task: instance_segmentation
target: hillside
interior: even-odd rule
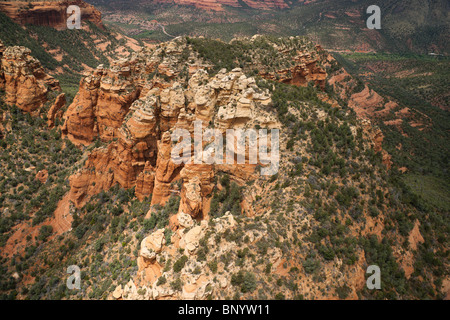
[[[93,23],[99,28],[104,29],[104,28],[101,18],[101,13],[93,6],[81,0],[56,0],[38,1],[34,0],[28,1],[19,1],[12,0],[0,2],[0,11],[3,12],[14,21],[22,25],[31,25],[48,26],[60,30],[67,29],[67,15],[66,11],[68,6],[75,5],[79,7],[81,12],[81,19]]]
[[[128,38],[113,30],[104,28],[101,18],[101,14],[92,6],[87,4],[80,0],[72,1],[31,1],[33,9],[24,9],[24,2],[16,1],[10,1],[0,2],[0,38],[4,44],[9,46],[18,45],[24,46],[30,49],[34,57],[38,59],[49,73],[59,79],[70,99],[75,93],[83,72],[92,70],[100,64],[107,66],[112,60],[129,56],[133,52],[140,47],[139,41]],[[70,4],[76,4],[82,6],[82,30],[67,30],[65,9]],[[43,19],[50,16],[53,12],[59,12],[56,19]]]
[[[447,84],[449,80],[450,64],[448,58],[419,55],[396,55],[356,53],[352,54],[334,54],[338,60],[344,64],[349,73],[360,78],[373,89],[384,97],[388,97],[391,103],[387,104],[375,99],[371,102],[366,101],[365,111],[368,117],[379,125],[386,136],[387,147],[394,156],[396,163],[406,171],[426,176],[431,175],[440,178],[444,181],[448,179],[448,160],[450,151],[447,142],[449,138],[449,94]],[[362,95],[358,103],[362,103]]]
[[[368,0],[327,0],[305,1],[296,0],[264,1],[236,1],[232,0],[194,1],[177,0],[173,1],[160,0],[156,1],[133,1],[130,5],[128,1],[114,0],[88,0],[102,11],[106,23],[115,25],[128,34],[150,41],[171,39],[149,22],[155,20],[166,26],[167,32],[172,35],[204,36],[222,39],[228,41],[235,37],[265,34],[284,36],[308,35],[328,49],[335,50],[373,52],[412,52],[426,54],[431,52],[449,54],[449,4],[447,0],[429,1],[400,1],[388,0],[379,4],[382,14],[382,30],[368,30],[366,26],[367,15],[365,10],[374,3]]]
[[[3,58],[0,79],[4,74],[2,105],[2,169],[0,179],[2,249],[1,298],[30,299],[343,299],[436,299],[448,297],[448,209],[435,206],[405,184],[393,155],[386,152],[382,131],[369,120],[361,92],[370,89],[348,73],[332,55],[304,37],[285,37],[256,36],[229,42],[201,38],[181,37],[141,50],[127,58],[111,62],[110,67],[100,66],[82,76],[76,96],[62,115],[58,116],[52,129],[46,122],[58,93],[47,92],[45,100],[31,113],[8,103],[6,97],[13,92],[8,83],[20,76],[8,67],[23,64]],[[182,164],[173,162],[171,151],[178,145],[169,134],[178,128],[193,132],[196,120],[202,120],[203,128],[218,129],[223,136],[227,129],[280,129],[280,160],[278,173],[269,177],[260,174],[263,164]],[[68,290],[65,284],[65,266],[77,264],[82,269],[82,287],[80,291]],[[381,267],[382,290],[370,291],[365,286],[366,268],[373,263]],[[5,48],[6,57],[17,49]],[[383,106],[392,104],[382,98]],[[251,152],[243,152],[248,161]]]

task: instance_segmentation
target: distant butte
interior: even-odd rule
[[[31,2],[23,1],[4,1],[0,2],[0,11],[5,13],[9,17],[17,23],[24,25],[28,24],[44,26],[49,26],[59,30],[67,28],[66,22],[69,15],[65,12],[70,5],[76,5],[80,7],[82,21],[90,21],[100,28],[104,28],[101,18],[101,13],[93,6],[81,0],[65,0],[61,1],[35,1]]]

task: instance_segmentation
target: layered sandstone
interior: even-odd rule
[[[157,230],[142,240],[141,247],[137,261],[138,267],[138,273],[134,280],[130,280],[124,288],[116,287],[114,298],[130,300],[139,299],[205,299],[208,294],[208,288],[221,287],[222,289],[228,286],[235,268],[233,267],[224,274],[218,276],[219,282],[214,281],[215,275],[211,273],[206,276],[196,274],[191,271],[197,268],[206,269],[206,262],[197,261],[196,256],[200,246],[200,240],[208,231],[217,234],[232,230],[236,227],[237,223],[233,216],[228,212],[222,217],[213,219],[213,223],[209,224],[204,221],[196,226],[191,216],[181,213],[174,216],[175,231],[171,238],[171,242],[167,244],[164,234],[164,229]],[[176,261],[179,257],[183,254],[188,258],[185,265],[180,272],[174,272],[170,267],[168,272],[164,270],[165,264],[169,260]],[[159,285],[157,280],[163,273],[169,283],[179,277],[182,284],[181,290],[176,291],[168,286]],[[219,254],[226,252],[236,247],[236,243],[227,243],[217,247],[211,242],[210,246]],[[144,294],[139,294],[138,289],[145,292]]]
[[[69,199],[76,207],[81,207],[89,200],[89,196],[97,194],[103,190],[107,190],[113,186],[114,176],[107,167],[109,163],[109,157],[95,152],[89,155],[84,168],[69,178],[70,188]]]
[[[269,95],[258,88],[253,78],[247,78],[240,69],[222,70],[212,78],[202,68],[195,72],[185,84],[170,80],[170,75],[175,74],[179,68],[176,60],[186,43],[174,41],[164,45],[164,52],[172,52],[171,59],[161,56],[161,49],[141,52],[129,59],[114,63],[109,71],[100,67],[80,81],[80,90],[66,112],[63,131],[73,142],[87,144],[97,137],[106,142],[107,146],[93,150],[81,171],[71,179],[71,198],[77,206],[81,206],[88,197],[116,183],[126,189],[134,187],[139,200],[152,195],[151,204],[163,204],[173,192],[181,192],[180,210],[196,218],[202,218],[214,186],[213,182],[215,170],[227,171],[242,181],[252,176],[256,165],[208,164],[194,164],[192,157],[191,164],[175,163],[172,156],[173,147],[179,142],[172,141],[172,133],[177,129],[185,129],[193,133],[195,120],[200,121],[203,129],[212,123],[223,136],[227,129],[252,127],[257,124],[266,127],[277,127],[276,119],[260,108],[272,103]],[[149,78],[147,74],[163,69],[165,80],[157,77]],[[174,190],[173,184],[180,179],[182,185],[181,190]],[[107,173],[106,178],[92,184],[101,173]],[[210,141],[203,141],[203,148]],[[245,155],[248,161],[248,147]]]
[[[319,66],[317,58],[313,58],[310,52],[301,52],[292,60],[296,63],[291,67],[286,69],[278,70],[274,72],[260,72],[261,76],[267,79],[274,80],[284,83],[299,86],[306,86],[310,82],[314,82],[315,85],[323,89],[325,88],[325,83],[327,76],[326,71]]]
[[[124,117],[131,105],[138,96],[141,88],[135,85],[131,75],[129,66],[125,63],[118,62],[109,70],[104,70],[101,65],[92,73],[81,80],[80,87],[78,92],[65,115],[65,123],[62,129],[63,133],[68,135],[74,142],[79,143],[87,144],[93,141],[98,134],[104,139],[109,140],[117,136],[117,130],[121,125]]]
[[[144,49],[137,54],[133,54],[130,58],[113,61],[110,69],[105,70],[101,64],[94,72],[88,74],[81,80],[79,90],[65,115],[65,123],[62,132],[78,144],[88,145],[98,136],[105,141],[109,141],[119,136],[119,129],[132,104],[139,98],[144,98],[151,89],[157,90],[166,88],[169,84],[162,79],[174,79],[182,68],[179,59],[181,51],[171,42],[156,50]],[[164,121],[170,126],[177,114],[174,110],[162,110]],[[168,96],[167,100],[163,98],[161,102],[164,109],[170,103],[174,103],[173,99],[178,98]]]
[[[101,28],[104,28],[101,18],[101,13],[91,5],[81,0],[43,1],[4,1],[0,2],[0,10],[10,17],[13,21],[22,25],[32,24],[33,25],[49,26],[60,30],[67,28],[67,19],[72,15],[67,13],[67,8],[73,4],[81,8],[81,21],[89,21]]]
[[[170,4],[174,3],[178,5],[193,6],[199,9],[210,11],[225,11],[226,6],[241,8],[249,7],[255,9],[265,10],[274,9],[280,9],[289,8],[289,4],[284,0],[261,0],[257,1],[253,0],[245,0],[241,1],[235,0],[175,0],[171,1],[165,0],[157,0],[156,2],[163,4]]]
[[[52,77],[46,74],[42,66],[39,61],[31,56],[31,50],[27,48],[18,46],[8,47],[1,53],[0,78],[0,87],[3,87],[5,91],[5,102],[11,105],[15,105],[19,108],[27,112],[31,112],[43,106],[47,99],[47,94],[49,90],[61,90],[59,82]]]
[[[328,84],[332,86],[342,100],[348,101],[348,106],[354,110],[356,114],[362,121],[363,126],[367,131],[374,146],[374,150],[376,153],[380,152],[382,156],[382,162],[389,170],[392,165],[391,156],[382,147],[384,136],[380,128],[374,127],[372,123],[384,117],[389,116],[392,110],[398,107],[397,103],[392,101],[388,101],[366,85],[364,87],[360,92],[355,92],[355,79],[350,76],[345,69],[342,68],[339,72],[328,79]],[[330,56],[328,57],[330,61],[335,60]]]
[[[43,184],[45,184],[48,178],[48,174],[49,175],[47,170],[45,169],[44,169],[40,171],[36,174],[36,179],[40,181]]]
[[[47,114],[47,123],[49,127],[50,128],[54,127],[56,118],[62,118],[62,109],[66,104],[66,100],[65,93],[60,93],[62,94],[58,95],[56,99],[50,108]]]

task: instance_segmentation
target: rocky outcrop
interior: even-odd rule
[[[278,70],[274,72],[260,72],[260,75],[265,78],[268,79],[298,86],[306,86],[310,82],[315,82],[313,83],[323,89],[325,88],[325,81],[327,77],[326,71],[317,65],[318,60],[311,57],[311,53],[307,52],[303,52],[296,56],[293,60],[295,64],[290,68],[286,69]]]
[[[376,127],[373,127],[371,121],[366,119],[362,119],[362,124],[368,135],[373,144],[373,151],[376,153],[381,153],[382,159],[382,163],[385,165],[388,170],[391,168],[392,164],[392,156],[388,153],[382,148],[382,144],[384,139],[384,136],[380,128]]]
[[[66,102],[66,100],[65,93],[60,93],[62,94],[58,95],[55,101],[50,108],[47,114],[47,121],[49,128],[50,128],[54,127],[56,118],[62,118],[63,114],[61,109],[65,106]]]
[[[158,141],[158,150],[156,167],[155,180],[155,185],[153,194],[152,199],[152,204],[162,204],[166,201],[170,194],[170,186],[171,182],[177,179],[180,171],[182,167],[182,164],[175,164],[173,161],[171,156],[172,146],[171,136],[170,136],[169,132],[165,132],[162,136],[160,141]]]
[[[143,239],[141,243],[140,256],[144,259],[150,262],[154,262],[157,254],[161,252],[162,246],[166,243],[164,233],[164,229],[159,229],[153,233],[149,236]]]
[[[118,61],[108,70],[104,70],[102,64],[91,74],[81,80],[79,91],[75,97],[73,103],[69,106],[65,116],[65,123],[62,129],[63,133],[67,135],[76,143],[89,144],[98,134],[104,140],[110,140],[118,136],[118,129],[122,124],[123,120],[131,105],[137,98],[140,92],[141,88],[135,85],[131,71],[127,61]]]
[[[203,210],[203,199],[211,193],[213,187],[212,180],[214,173],[211,165],[187,165],[182,171],[181,175],[183,179],[183,186],[181,192],[180,212],[189,213],[193,218],[202,217]],[[189,170],[189,166],[193,169]]]
[[[233,216],[228,211],[223,217],[213,219],[213,223],[209,224],[205,221],[196,224],[191,216],[183,213],[176,214],[177,222],[177,228],[171,238],[171,242],[167,244],[163,229],[157,230],[142,240],[138,260],[138,275],[123,288],[118,286],[112,298],[129,300],[138,299],[205,299],[211,290],[227,287],[231,280],[233,268],[221,274],[219,283],[213,279],[217,276],[211,273],[206,276],[193,272],[194,270],[207,268],[207,261],[200,261],[197,257],[201,241],[207,232],[222,234],[233,230],[237,224]],[[216,251],[218,255],[236,249],[236,243],[222,243],[219,248],[213,243],[209,242],[209,246]],[[178,273],[171,268],[164,268],[165,264],[179,259],[185,259],[184,265]],[[180,279],[181,287],[177,288],[168,285],[176,279]],[[164,276],[167,280],[165,284],[161,284],[157,281],[160,276]],[[141,291],[140,297],[137,291]]]
[[[70,186],[69,199],[76,207],[81,207],[86,203],[90,196],[100,193],[103,190],[107,190],[113,185],[114,177],[110,170],[103,166],[107,166],[109,158],[100,153],[95,152],[90,155],[89,156],[84,168],[75,174],[71,176],[69,180]]]
[[[1,61],[3,56],[4,50],[6,49],[2,41],[0,39],[0,88],[4,88],[5,81],[4,76],[4,72],[3,70]]]
[[[75,5],[81,8],[81,21],[89,21],[101,28],[104,28],[101,18],[101,13],[91,5],[81,0],[44,1],[4,1],[0,2],[0,11],[3,12],[13,20],[13,21],[22,25],[33,24],[31,25],[49,26],[60,30],[67,28],[67,19],[71,16],[66,12],[69,5]]]
[[[119,136],[119,130],[131,106],[139,98],[144,100],[150,91],[159,95],[159,90],[171,86],[163,79],[169,79],[176,76],[182,68],[179,59],[182,51],[173,43],[166,43],[156,50],[144,49],[139,53],[134,55],[128,59],[123,59],[112,62],[110,69],[104,69],[101,64],[94,72],[86,75],[81,81],[79,90],[65,115],[65,123],[62,132],[77,144],[89,144],[98,136],[105,141],[110,141]],[[177,116],[176,110],[172,107],[184,101],[175,102],[179,97],[179,88],[166,93],[162,92],[162,98],[154,102],[159,104],[155,107],[161,115],[163,131],[172,125]]]
[[[229,6],[238,8],[247,7],[264,10],[288,8],[289,4],[284,0],[261,0],[257,1],[253,0],[245,0],[241,1],[235,0],[176,0],[172,1],[166,0],[156,0],[156,2],[163,4],[170,4],[174,3],[178,5],[193,6],[199,9],[210,11],[219,11],[217,12],[225,11],[225,6]]]
[[[153,166],[152,167],[149,161],[147,161],[145,165],[144,170],[140,172],[136,179],[136,186],[135,193],[137,198],[141,201],[146,197],[152,194],[154,189],[155,174],[155,170]]]
[[[5,102],[10,105],[15,105],[19,108],[27,112],[31,112],[43,106],[47,99],[47,94],[49,90],[61,90],[59,82],[45,72],[39,61],[31,56],[31,50],[20,46],[6,47],[1,55],[0,78],[0,87],[3,87],[5,91]]]
[[[254,79],[246,77],[240,69],[230,71],[222,70],[212,78],[202,68],[194,73],[186,84],[171,81],[169,76],[177,73],[180,68],[176,57],[183,51],[184,42],[175,40],[164,45],[163,51],[172,53],[170,60],[162,56],[160,49],[142,52],[129,59],[115,62],[110,70],[105,70],[101,66],[81,80],[80,89],[65,115],[66,120],[62,130],[74,143],[88,144],[97,137],[106,142],[107,146],[93,150],[82,170],[71,179],[71,198],[77,206],[82,205],[86,198],[116,183],[126,189],[134,187],[139,200],[152,195],[151,205],[163,204],[175,190],[181,194],[180,211],[200,219],[204,217],[205,200],[212,193],[215,170],[228,171],[243,180],[253,175],[256,165],[224,165],[175,163],[172,158],[172,151],[176,142],[172,141],[171,133],[178,128],[194,132],[194,120],[201,120],[204,129],[213,122],[223,136],[227,129],[251,127],[257,124],[267,127],[276,126],[276,119],[260,108],[271,103],[269,95],[257,87]],[[159,70],[164,63],[164,79],[154,77],[148,81],[148,74]],[[92,186],[92,181],[102,172],[107,172],[106,180]],[[181,192],[172,188],[179,179],[182,183]],[[203,140],[203,148],[210,142]]]
[[[359,117],[364,118],[372,118],[375,114],[375,109],[383,107],[384,103],[383,102],[383,98],[377,93],[368,87],[366,85],[361,92],[352,94],[349,101],[349,105],[356,113]]]
[[[36,179],[40,181],[43,184],[45,184],[48,178],[48,174],[49,175],[47,170],[45,169],[44,169],[40,171],[36,174]]]

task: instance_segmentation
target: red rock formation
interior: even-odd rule
[[[81,21],[91,21],[100,28],[104,28],[101,18],[101,13],[91,5],[81,0],[63,0],[61,1],[35,1],[31,2],[23,1],[4,1],[0,2],[0,10],[10,17],[14,21],[22,25],[30,24],[35,25],[49,26],[60,30],[67,28],[67,19],[71,16],[65,12],[70,5],[76,5],[80,7],[81,11]]]
[[[164,81],[164,78],[170,79],[177,75],[182,68],[178,60],[172,57],[181,56],[182,52],[174,43],[170,42],[155,50],[151,49],[146,49],[130,58],[112,62],[111,69],[105,70],[101,66],[81,80],[79,91],[65,114],[65,124],[61,131],[77,144],[89,144],[99,135],[103,141],[110,141],[114,138],[119,137],[119,129],[133,102],[140,98],[146,97],[150,91],[162,96],[156,102],[158,115],[161,111],[161,127],[164,132],[177,121],[179,110],[184,104],[184,97],[179,88],[171,90],[163,90],[160,95],[159,90],[171,87],[171,83]],[[159,74],[146,81],[150,74]],[[171,54],[170,59],[164,56]]]
[[[181,201],[179,211],[191,215],[192,218],[203,218],[203,215],[207,213],[203,211],[203,201],[211,194],[214,187],[213,179],[214,177],[214,168],[212,165],[204,164],[198,164],[190,163],[185,165],[180,174],[183,180],[183,184],[181,192]]]
[[[129,189],[136,185],[136,194],[140,200],[152,194],[155,176],[153,166],[156,161],[156,139],[158,131],[156,120],[154,115],[156,102],[153,95],[149,95],[145,100],[137,100],[130,109],[129,113],[120,129],[118,131],[118,139],[112,142],[105,148],[95,149],[91,154],[83,169],[77,176],[73,183],[76,193],[71,199],[75,199],[74,202],[80,204],[82,199],[109,188],[115,183],[119,183],[121,187]],[[108,172],[108,178],[106,182],[102,182],[99,189],[90,187],[89,182],[101,172]]]
[[[203,206],[201,192],[201,186],[199,178],[196,176],[191,179],[187,179],[183,186],[181,193],[181,197],[182,201],[181,201],[179,210],[181,212],[190,214],[193,218],[197,218],[200,214],[201,217]]]
[[[89,155],[84,168],[76,174],[71,176],[69,180],[70,186],[69,198],[77,207],[81,207],[86,203],[90,196],[100,193],[103,190],[108,190],[114,184],[113,174],[109,169],[109,157],[103,153],[99,152],[94,152]]]
[[[86,144],[93,141],[98,131],[95,127],[95,108],[98,96],[98,88],[103,70],[98,68],[92,75],[91,75],[81,80],[79,90],[64,116],[65,120],[62,132],[67,135],[76,144],[82,143]]]
[[[137,176],[136,181],[136,186],[135,193],[137,198],[141,201],[146,197],[151,195],[152,194],[154,189],[155,173],[155,168],[149,164],[151,163],[147,161],[143,171]]]
[[[59,82],[52,77],[46,74],[39,61],[30,55],[31,50],[24,47],[15,46],[13,47],[7,47],[3,52],[1,60],[0,73],[1,80],[0,85],[4,87],[5,93],[5,102],[10,105],[14,104],[21,109],[27,112],[31,112],[41,107],[47,100],[47,86],[54,90],[61,90]]]
[[[327,77],[326,71],[321,68],[317,65],[317,59],[312,59],[310,53],[301,53],[300,55],[294,58],[295,64],[294,66],[288,69],[278,70],[275,72],[260,72],[260,75],[264,78],[298,86],[306,86],[310,81],[314,82],[318,86],[323,89],[325,88],[325,81]]]
[[[175,142],[171,140],[171,133],[177,128],[187,129],[191,134],[194,130],[193,120],[203,120],[203,128],[215,122],[223,135],[228,128],[242,127],[254,120],[263,125],[271,125],[276,121],[262,111],[255,112],[256,104],[267,105],[271,99],[257,88],[255,79],[246,77],[240,69],[235,69],[228,73],[224,69],[211,79],[205,70],[199,70],[191,77],[186,86],[169,80],[165,82],[153,79],[147,81],[147,74],[160,69],[158,61],[164,62],[164,75],[175,74],[176,55],[182,53],[182,44],[174,42],[165,44],[165,52],[171,52],[171,60],[163,58],[158,50],[141,53],[130,59],[114,63],[110,71],[99,68],[81,80],[79,92],[65,114],[65,123],[63,131],[73,142],[87,144],[94,140],[96,135],[109,144],[105,147],[94,149],[90,155],[83,169],[70,179],[71,199],[77,206],[82,205],[90,196],[117,183],[124,188],[135,188],[135,194],[141,200],[148,196],[152,195],[151,205],[164,204],[174,191],[174,182],[182,180],[180,211],[197,218],[204,217],[205,204],[214,187],[213,181],[215,165],[175,163],[172,158],[172,149]],[[217,165],[218,170],[226,171],[236,176],[236,180],[242,181],[253,174],[256,165]],[[219,106],[231,105],[237,101],[234,112],[229,112]],[[222,116],[215,119],[217,109]],[[98,178],[103,174],[107,175],[102,179]],[[204,140],[204,146],[210,142]]]
[[[57,117],[60,118],[62,117],[61,109],[65,106],[66,102],[66,100],[65,93],[61,93],[61,94],[57,96],[56,100],[50,108],[47,114],[48,121],[47,121],[49,128],[55,127],[54,126],[55,120]]]
[[[137,86],[132,77],[130,68],[127,62],[119,61],[114,64],[110,70],[105,71],[101,65],[91,74],[81,80],[79,91],[75,97],[73,103],[69,106],[65,116],[65,123],[62,129],[63,133],[71,138],[75,143],[88,144],[94,140],[98,134],[102,140],[110,140],[118,136],[118,129],[122,124],[122,122],[132,103],[138,98],[141,88],[138,83]]]
[[[182,88],[179,84],[175,84],[172,88],[166,88],[160,92],[160,109],[161,107],[160,116],[160,128],[163,132],[168,130],[174,127],[178,120],[178,117],[181,109],[184,108],[185,102],[185,98],[184,93]]]
[[[170,195],[170,188],[171,182],[175,180],[179,174],[182,168],[182,164],[175,164],[172,160],[171,156],[172,146],[171,138],[169,132],[165,132],[162,136],[161,140],[158,143],[158,153],[156,166],[155,185],[153,194],[152,199],[152,204],[164,204]]]
[[[40,181],[43,184],[45,184],[48,178],[48,171],[45,169],[44,169],[40,171],[36,174],[36,179]]]

